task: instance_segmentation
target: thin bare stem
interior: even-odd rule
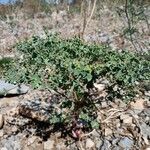
[[[129,14],[128,9],[129,5],[128,7],[129,2],[128,1],[130,0],[125,0],[125,13],[127,20],[129,31],[130,40],[132,44],[133,45],[135,50],[138,52],[137,48],[134,42],[133,37],[131,32],[132,26],[131,20]],[[130,5],[131,5],[131,4],[130,3]]]
[[[91,11],[89,19],[87,21],[87,15],[86,11],[87,11],[86,5],[86,1],[85,3],[84,7],[83,5],[84,9],[83,11],[84,15],[83,18],[84,16],[83,23],[83,29],[81,35],[83,39],[83,37],[85,32],[87,27],[88,27],[89,24],[91,20],[94,13],[95,7],[96,9],[96,4],[97,0],[94,0],[92,11]]]

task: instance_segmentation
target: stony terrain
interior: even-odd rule
[[[106,101],[107,93],[105,88],[105,84],[97,84],[95,83],[91,93],[93,100],[99,101],[99,104],[96,106],[98,115],[97,120],[100,125],[100,129],[95,130],[88,132],[81,129],[80,138],[74,138],[74,133],[68,133],[60,126],[53,128],[48,121],[53,111],[60,111],[59,106],[62,96],[53,91],[43,91],[30,89],[29,92],[23,95],[5,96],[0,98],[0,150],[77,150],[120,150],[150,150],[150,91],[146,90],[136,95],[133,101],[126,103],[119,99],[115,99],[112,101]],[[26,16],[21,12],[15,13],[8,17],[4,20],[0,20],[0,59],[4,57],[18,57],[18,54],[13,47],[13,45],[22,40],[30,37],[33,35],[37,35],[44,36],[45,28],[49,32],[59,32],[63,38],[68,38],[74,36],[78,36],[82,28],[83,18],[78,14],[73,15],[64,10],[57,11],[59,12],[54,11],[53,13],[48,15],[44,13],[35,14],[33,18]],[[126,20],[121,20],[118,16],[118,14],[111,11],[106,7],[101,10],[99,18],[93,17],[88,26],[85,32],[84,39],[87,42],[101,43],[102,44],[109,45],[113,50],[122,51],[123,49],[127,49],[133,51],[135,50],[131,42],[121,33],[126,23]],[[136,46],[138,51],[149,51],[150,47],[149,40],[150,42],[150,33],[145,21],[139,21],[136,25],[139,31],[136,35]],[[150,16],[148,9],[146,13]]]
[[[6,49],[8,53],[7,56],[13,57],[15,52],[12,47],[17,42],[30,37],[33,35],[38,35],[43,36],[45,31],[44,32],[45,28],[48,32],[55,32],[59,33],[64,38],[72,37],[74,36],[78,36],[82,30],[83,22],[83,18],[79,13],[73,14],[69,13],[65,10],[60,10],[59,12],[55,11],[50,14],[40,13],[34,14],[34,18],[24,14],[24,13],[18,11],[10,15],[7,15],[5,19],[0,20],[0,31],[1,35],[0,40],[0,48],[1,58],[5,54],[6,55]],[[109,10],[108,6],[104,6],[104,8],[99,10],[96,15],[99,16],[90,21],[84,35],[84,40],[88,42],[94,42],[109,45],[112,49],[120,51],[124,49],[129,49],[127,50],[135,51],[135,46],[137,51],[147,51],[150,49],[149,44],[150,38],[149,33],[150,35],[149,26],[149,8],[146,8],[145,13],[148,20],[141,20],[136,23],[135,28],[139,31],[134,34],[134,46],[131,42],[124,34],[123,36],[123,30],[127,28],[127,22],[125,16],[121,18],[119,16],[117,13],[117,8],[113,8]]]
[[[97,98],[102,101],[98,107],[98,115],[97,119],[101,126],[100,130],[94,130],[87,133],[83,132],[80,139],[76,141],[68,135],[63,136],[63,131],[59,130],[61,127],[55,130],[51,126],[48,122],[48,118],[53,110],[57,108],[58,103],[61,98],[59,95],[54,92],[34,90],[30,90],[27,94],[21,96],[13,97],[5,97],[0,99],[0,140],[0,148],[3,150],[29,150],[33,149],[48,150],[54,149],[58,150],[75,149],[98,149],[107,150],[112,149],[117,150],[125,149],[134,150],[139,149],[148,150],[150,147],[150,110],[149,112],[150,104],[149,100],[150,96],[150,91],[146,92],[145,95],[135,98],[135,101],[126,104],[117,98],[114,102],[105,100],[105,97],[107,94],[104,88],[99,88],[99,94],[97,94]],[[96,86],[98,89],[98,84]]]

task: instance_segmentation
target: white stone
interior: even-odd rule
[[[145,108],[144,105],[145,100],[143,99],[138,99],[134,102],[131,102],[130,104],[131,108],[137,110],[141,110],[141,111]]]
[[[4,117],[1,113],[0,116],[0,128],[1,130],[4,124]]]
[[[101,107],[104,108],[108,107],[108,105],[106,101],[102,102],[101,103]]]
[[[120,117],[121,120],[123,120],[123,123],[128,124],[132,124],[132,117],[128,116],[130,115],[122,114]]]
[[[150,91],[145,91],[145,95],[149,97],[150,97]]]
[[[99,133],[95,130],[93,130],[92,135],[95,137],[100,137],[100,133]]]
[[[96,142],[96,149],[100,149],[100,148],[103,143],[100,139],[99,141]]]
[[[110,84],[109,80],[105,79],[104,78],[101,82],[102,84],[109,85]]]
[[[12,94],[24,94],[28,92],[29,89],[30,88],[24,85],[17,85],[11,84],[3,80],[0,80],[0,95],[5,96],[3,95]]]
[[[55,141],[51,140],[47,140],[49,141],[44,142],[44,150],[51,150],[55,147],[54,146]]]
[[[99,91],[103,91],[105,88],[106,87],[105,84],[100,84],[94,83],[94,87]]]
[[[98,111],[97,121],[100,123],[102,119],[102,114],[99,112]],[[103,112],[103,111],[102,110],[102,112]]]
[[[86,141],[86,149],[89,149],[94,148],[95,144],[89,137]]]
[[[16,132],[18,130],[17,126],[13,126],[11,129],[12,132]]]
[[[3,134],[3,130],[0,130],[0,137],[3,137],[4,133]]]
[[[9,150],[5,147],[2,147],[1,150]]]
[[[105,131],[105,136],[113,135],[112,134],[112,130],[110,128],[106,128]]]
[[[36,136],[33,136],[28,139],[28,144],[26,145],[32,145],[30,144],[34,143],[37,138]]]
[[[56,143],[56,148],[54,149],[59,150],[66,150],[67,148],[64,143],[65,142],[61,142],[57,144]],[[45,149],[44,148],[44,150],[45,150]]]
[[[115,104],[122,108],[126,107],[126,105],[121,99],[117,99],[116,97],[115,102]]]
[[[114,91],[117,91],[118,90],[118,86],[116,84],[113,88]]]
[[[132,117],[130,117],[125,119],[122,121],[126,124],[131,124],[132,122]]]

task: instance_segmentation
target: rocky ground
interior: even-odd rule
[[[34,18],[20,11],[16,13],[12,13],[11,15],[7,15],[6,18],[0,20],[0,35],[1,33],[0,42],[0,48],[1,58],[4,54],[6,57],[6,51],[8,52],[7,54],[9,57],[13,57],[15,52],[12,47],[13,45],[22,40],[31,37],[32,35],[36,35],[43,36],[45,29],[50,32],[58,32],[64,38],[72,37],[74,36],[78,36],[82,30],[83,24],[83,17],[78,13],[71,14],[64,10],[57,11],[59,12],[54,11],[50,14],[40,13],[34,14]],[[150,38],[149,33],[150,35],[149,26],[149,8],[145,8],[145,15],[147,16],[147,20],[140,20],[133,26],[139,31],[133,35],[134,45],[131,42],[124,34],[123,36],[124,29],[128,29],[126,17],[124,15],[120,18],[117,12],[117,7],[110,9],[106,6],[97,12],[97,13],[89,23],[84,35],[84,40],[88,42],[94,42],[109,45],[112,49],[120,51],[124,49],[129,50],[135,50],[135,46],[137,51],[147,51],[150,49],[149,44]],[[118,8],[122,10],[122,7]]]
[[[94,85],[98,89],[97,98],[100,102],[98,106],[98,115],[97,120],[100,125],[100,129],[89,132],[84,132],[79,140],[75,140],[68,135],[64,136],[58,126],[54,131],[47,121],[50,114],[49,110],[53,109],[57,107],[57,102],[62,98],[54,92],[34,90],[30,90],[27,94],[19,96],[1,97],[0,100],[0,149],[3,150],[75,150],[89,150],[111,150],[150,150],[150,91],[147,91],[143,94],[136,96],[134,101],[127,104],[120,99],[116,99],[113,101],[106,101],[107,92],[105,90],[102,85]],[[6,20],[0,20],[0,57],[13,57],[18,54],[12,47],[15,43],[33,35],[44,36],[44,29],[47,29],[49,32],[54,31],[60,32],[62,37],[71,37],[78,34],[80,32],[83,18],[77,14],[73,16],[67,14],[66,11],[59,11],[58,13],[54,12],[49,16],[42,13],[36,14],[34,18],[27,17],[22,13],[12,14],[12,19],[8,15]],[[104,44],[108,44],[113,49],[119,51],[123,49],[134,50],[133,45],[121,34],[126,20],[120,20],[117,14],[111,11],[106,7],[101,12],[101,16],[97,19],[92,19],[85,33],[84,38],[86,42],[94,42]],[[149,42],[150,40],[149,31],[144,21],[140,21],[136,26],[139,30],[139,32],[136,36],[142,47],[142,51],[148,51],[150,48]],[[137,46],[139,52],[141,51],[141,47]]]
[[[63,136],[62,132],[58,126],[55,131],[48,122],[48,118],[51,114],[51,110],[57,107],[58,103],[61,98],[59,95],[54,92],[34,90],[30,90],[27,94],[19,96],[11,97],[6,97],[0,98],[0,149],[3,150],[43,150],[62,150],[79,149],[83,150],[86,149],[92,150],[96,149],[107,150],[116,150],[116,149],[120,150],[124,149],[129,150],[150,150],[150,104],[149,100],[150,96],[150,91],[145,92],[145,95],[135,98],[135,100],[127,104],[118,99],[111,101],[105,101],[106,92],[102,85],[94,85],[98,88],[99,92],[98,97],[101,101],[98,107],[98,115],[97,120],[100,124],[100,129],[89,132],[83,132],[80,139],[76,140],[70,137],[69,135]]]

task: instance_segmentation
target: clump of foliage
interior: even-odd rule
[[[9,58],[5,57],[5,58],[0,59],[0,76],[1,78],[5,69],[6,71],[7,67],[11,66],[10,65],[12,60],[12,58]]]
[[[105,47],[93,44],[89,44],[82,42],[79,38],[67,39],[68,40],[59,38],[56,34],[47,34],[45,38],[37,37],[37,36],[25,41],[18,44],[17,49],[23,54],[23,58],[18,60],[14,60],[10,67],[5,73],[6,78],[12,82],[24,83],[31,84],[35,88],[42,88],[53,89],[57,91],[64,90],[63,95],[65,95],[65,99],[60,106],[63,108],[68,108],[70,112],[54,115],[54,119],[50,120],[54,123],[61,121],[67,122],[72,115],[76,116],[77,120],[81,120],[86,122],[90,128],[98,127],[96,120],[96,118],[94,102],[90,100],[85,91],[85,89],[91,88],[96,79],[100,77],[105,77],[112,83],[110,87],[117,84],[120,87],[125,90],[125,98],[133,96],[134,92],[133,92],[135,81],[141,81],[150,79],[149,68],[150,70],[150,62],[143,59],[142,57],[132,53],[125,52],[119,53],[111,50],[107,47]],[[116,95],[112,87],[112,92],[110,89],[110,93],[112,100]]]
[[[147,10],[149,5],[145,3],[147,2],[146,1],[136,0],[138,1],[130,0],[125,0],[125,4],[124,4],[123,8],[118,8],[117,12],[122,19],[123,17],[126,26],[124,27],[123,32],[124,37],[130,41],[134,47],[135,50],[138,51],[140,50],[142,53],[143,49],[143,47],[142,45],[138,40],[137,34],[138,36],[140,33],[137,27],[137,24],[142,21],[144,21],[146,23],[148,31],[150,30],[150,26],[148,20],[148,15],[146,14],[146,10]]]

